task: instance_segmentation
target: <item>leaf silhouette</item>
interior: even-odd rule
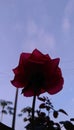
[[[69,121],[65,121],[64,123],[64,127],[68,130],[74,130],[74,125]]]
[[[7,114],[7,111],[6,110],[2,110],[2,113]]]
[[[58,112],[60,112],[68,116],[68,115],[63,109],[59,109]]]
[[[45,102],[46,100],[46,98],[45,97],[41,98],[43,97],[38,97],[39,100]]]
[[[70,121],[74,121],[74,118],[70,118]]]
[[[58,116],[58,111],[55,111],[54,109],[53,114],[54,118],[57,118]]]
[[[40,104],[39,108],[43,109],[46,108],[45,103],[41,103],[43,104]]]

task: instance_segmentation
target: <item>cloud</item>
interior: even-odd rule
[[[46,30],[43,30],[45,29],[40,27],[36,24],[35,23],[32,19],[32,21],[29,21],[26,28],[26,35],[22,45],[22,49],[24,50],[24,49],[28,51],[32,51],[33,49],[37,48],[41,50],[43,49],[45,51],[51,50],[49,51],[54,50],[55,50],[55,40],[54,36],[50,33],[46,32]]]
[[[69,0],[65,8],[65,13],[66,17],[70,17],[70,16],[74,10],[74,0]]]
[[[64,16],[62,22],[62,28],[64,32],[69,32],[71,28],[72,24],[71,26],[71,18],[72,14],[74,11],[74,0],[69,0],[65,8],[64,12]]]
[[[70,21],[68,18],[64,18],[63,21],[62,28],[64,31],[65,32],[69,32],[71,26]]]

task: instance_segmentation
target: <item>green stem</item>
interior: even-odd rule
[[[35,106],[36,96],[35,94],[33,98],[32,109],[32,130],[36,130],[34,128],[34,118]]]

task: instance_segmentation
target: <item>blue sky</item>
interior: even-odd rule
[[[14,75],[13,74],[12,69],[16,67],[18,65],[19,57],[21,52],[32,52],[34,48],[38,48],[43,53],[47,53],[53,58],[60,57],[60,65],[64,79],[64,83],[63,90],[57,94],[52,96],[47,94],[46,92],[46,96],[47,95],[51,98],[56,109],[61,108],[65,109],[68,113],[69,113],[70,117],[74,117],[74,113],[73,109],[74,103],[74,55],[74,6],[74,0],[0,0],[0,99],[5,99],[7,100],[14,101],[15,91],[15,87],[11,85],[10,80],[12,80]],[[32,98],[28,98],[24,97],[21,94],[21,90],[19,90],[19,96],[18,100],[17,113],[25,106],[26,106],[28,102],[30,106],[32,102]],[[20,130],[20,129],[24,130],[24,124],[22,119],[18,118],[17,117],[16,126],[16,130]],[[11,126],[11,121],[12,117],[6,116],[5,115],[2,122],[8,125]],[[18,126],[19,122],[21,124]]]

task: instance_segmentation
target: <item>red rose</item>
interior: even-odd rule
[[[35,91],[36,93],[36,95],[38,95],[42,93],[47,92],[50,94],[54,94],[58,92],[62,89],[64,81],[63,77],[62,76],[61,70],[58,66],[60,60],[59,58],[53,59],[52,60],[48,54],[45,55],[43,54],[38,50],[36,49],[31,53],[22,53],[20,56],[19,65],[14,69],[13,70],[13,71],[15,75],[14,80],[11,81],[11,82],[15,87],[19,88],[23,88],[22,93],[23,91],[24,96],[33,96]]]

